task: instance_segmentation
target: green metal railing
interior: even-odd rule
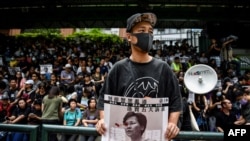
[[[43,125],[42,128],[42,141],[48,141],[48,132],[51,133],[66,133],[79,134],[94,135],[98,136],[99,135],[96,130],[95,128],[81,127],[64,126],[52,125]],[[176,139],[187,139],[204,140],[215,140],[223,139],[224,137],[223,133],[215,132],[208,132],[202,131],[204,132],[185,131],[179,131],[181,132],[177,135]]]
[[[42,126],[42,141],[48,141],[48,133],[59,133],[76,134],[80,134],[93,135],[97,136],[99,135],[97,131],[96,132],[96,128],[92,128],[79,126],[75,127],[76,126],[71,126],[55,125],[51,125],[45,124],[43,125]]]
[[[25,132],[30,134],[30,136],[29,141],[36,141],[37,139],[37,135],[39,126],[37,125],[29,125],[13,124],[0,124],[0,131],[10,131]]]
[[[177,139],[184,139],[199,140],[213,140],[211,141],[218,140],[223,140],[224,138],[224,134],[220,132],[215,132],[203,131],[197,132],[199,131],[180,131],[176,138]]]
[[[36,137],[40,137],[42,141],[48,141],[49,133],[59,133],[76,134],[80,134],[93,135],[97,136],[99,135],[95,128],[83,127],[77,126],[79,127],[70,126],[56,125],[52,125],[46,124],[42,125],[41,130],[42,131],[41,134],[37,134],[38,132],[39,126],[29,125],[8,124],[0,124],[0,131],[12,131],[29,132],[30,134],[30,141],[35,141],[39,138]],[[180,131],[180,132],[175,139],[183,139],[202,140],[222,140],[224,137],[223,133],[217,132],[211,132],[199,131],[201,132],[193,131]]]

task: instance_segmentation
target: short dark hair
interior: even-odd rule
[[[69,106],[71,102],[73,102],[77,103],[77,100],[73,98],[71,98],[68,102]]]
[[[40,99],[36,99],[33,104],[36,105],[41,105],[42,104],[42,100]]]
[[[47,84],[43,82],[41,82],[38,86],[38,88],[44,87],[46,89],[47,88]]]
[[[147,119],[145,115],[141,113],[130,112],[126,112],[128,113],[124,116],[123,120],[123,124],[126,124],[126,120],[131,117],[133,117],[133,116],[137,118],[137,120],[140,125],[140,126],[144,126],[144,129],[142,130],[141,135],[143,134],[146,128],[147,124]]]
[[[58,96],[60,93],[60,89],[56,86],[52,86],[49,91],[48,98],[53,98],[54,96]]]

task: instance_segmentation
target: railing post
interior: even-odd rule
[[[31,130],[30,135],[29,141],[33,141],[37,140],[37,130]]]
[[[45,128],[43,123],[42,127],[41,131],[42,129],[42,135],[41,140],[44,141],[48,141],[48,132],[46,128],[46,126]]]

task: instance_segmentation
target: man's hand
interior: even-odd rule
[[[178,134],[180,130],[176,124],[172,123],[168,123],[167,129],[165,133],[165,138],[168,140],[170,140],[176,137]]]
[[[97,132],[102,135],[104,135],[106,132],[106,128],[104,124],[104,119],[100,119],[97,123],[96,126]]]

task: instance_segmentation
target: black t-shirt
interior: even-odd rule
[[[12,115],[14,115],[17,119],[18,116],[23,115],[26,117],[16,123],[17,124],[27,124],[27,120],[28,114],[29,114],[31,110],[30,106],[25,107],[27,108],[22,109],[18,107],[13,111]]]
[[[224,114],[224,112],[221,112],[223,111],[217,113],[216,118],[216,127],[220,127],[224,130],[229,126],[233,126],[235,121],[237,120],[235,111],[231,110],[229,115]]]
[[[18,92],[18,89],[11,89],[8,91],[8,95],[10,99],[10,102],[14,102],[16,100],[16,96]]]
[[[95,92],[93,88],[95,86],[93,82],[91,81],[88,83],[85,82],[83,85],[84,85],[84,89],[86,89],[86,91],[90,94],[89,97],[89,98],[95,95]]]
[[[153,58],[150,62],[146,63],[138,63],[134,62],[127,58],[124,59],[114,64],[109,73],[106,79],[98,101],[98,108],[103,110],[104,106],[104,94],[115,95],[129,97],[135,97],[139,98],[146,97],[158,98],[169,97],[169,112],[178,111],[182,111],[182,101],[179,86],[176,75],[172,71],[167,63],[157,59]]]
[[[250,103],[248,102],[247,104],[242,106],[242,115],[245,119],[247,123],[250,123]]]
[[[32,101],[37,101],[42,102],[43,98],[47,95],[46,93],[44,94],[35,93],[35,96],[34,96]]]
[[[220,56],[220,51],[213,48],[212,48],[209,53],[209,56]],[[215,46],[218,48],[219,48],[216,44]]]
[[[41,120],[40,120],[33,118],[29,118],[31,119],[27,122],[30,124],[35,124],[36,125],[41,124]],[[43,116],[42,115],[42,111],[41,110],[37,110],[33,108],[32,108],[30,113],[32,113],[38,116],[39,117]]]

